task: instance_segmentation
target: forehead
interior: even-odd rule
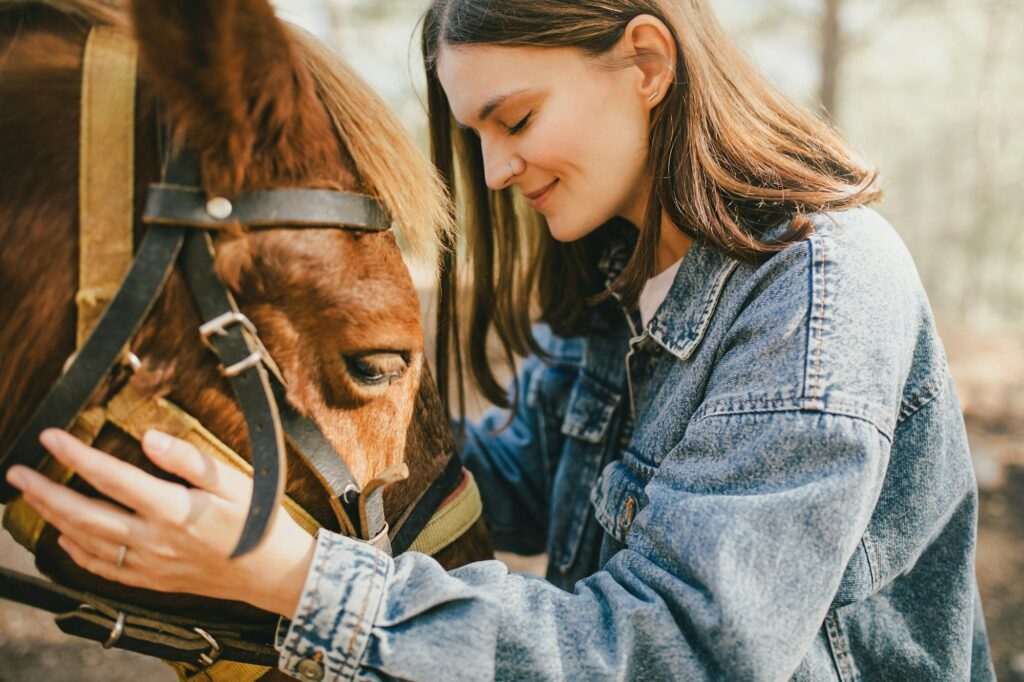
[[[595,72],[581,50],[570,48],[548,48],[492,45],[468,45],[450,46],[446,45],[441,48],[438,58],[438,75],[456,118],[465,123],[474,123],[480,107],[493,98],[524,90],[543,91],[561,87],[571,87]]]
[[[310,317],[323,327],[333,329],[343,337],[370,330],[378,340],[400,347],[417,346],[420,339],[419,301],[397,244],[390,233],[368,234],[341,230],[308,228],[296,230],[270,230],[249,236],[258,240],[256,262],[275,291],[267,293],[291,312]]]

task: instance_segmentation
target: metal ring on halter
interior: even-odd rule
[[[124,358],[133,371],[133,372],[137,372],[141,369],[142,365],[141,361],[136,354],[129,350],[125,354]]]
[[[354,483],[348,483],[340,495],[346,503],[352,504],[358,499],[359,489]],[[354,499],[350,496],[355,495]]]
[[[122,568],[127,554],[128,549],[126,545],[123,544],[119,546],[117,558],[115,564],[116,568]]]
[[[123,633],[126,617],[124,611],[119,611],[114,625],[106,641],[101,644],[104,649],[111,649],[117,642]]]

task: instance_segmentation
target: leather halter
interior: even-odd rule
[[[229,224],[246,228],[312,226],[369,232],[390,230],[390,219],[379,203],[366,196],[328,190],[274,189],[249,193],[230,199],[208,198],[199,186],[198,165],[181,149],[168,158],[161,183],[150,186],[143,218],[149,228],[133,259],[100,239],[83,238],[82,255],[125,264],[106,268],[95,281],[80,282],[79,350],[10,448],[0,456],[0,474],[16,463],[53,473],[54,464],[38,441],[38,434],[48,427],[100,429],[103,422],[87,426],[89,412],[82,413],[112,369],[123,363],[131,341],[147,317],[176,263],[181,266],[204,322],[199,335],[216,354],[245,415],[251,444],[254,490],[246,523],[233,557],[251,550],[260,542],[282,500],[286,440],[293,444],[327,491],[342,532],[396,554],[411,548],[432,554],[463,533],[479,516],[479,497],[456,452],[441,474],[402,516],[390,537],[381,499],[385,485],[406,476],[405,464],[383,472],[362,490],[340,456],[313,421],[296,411],[287,400],[283,378],[260,341],[256,329],[239,311],[231,294],[215,274],[211,233]],[[221,659],[273,665],[277,657],[265,627],[228,623],[201,624],[94,597],[0,567],[0,596],[60,613],[58,623],[67,632],[171,660],[212,665],[210,641]],[[117,173],[95,172],[94,160],[133,167],[132,137],[134,105],[134,56],[116,30],[97,27],[90,35],[83,78],[83,147],[80,194],[83,219],[111,221],[131,239],[130,181]],[[86,151],[87,126],[103,129],[124,145]],[[118,116],[97,115],[92,106],[113,90],[118,103],[105,102],[101,114],[116,108]],[[0,503],[10,503],[17,493],[0,475]],[[140,437],[140,425],[118,422],[131,436]],[[173,405],[158,405],[164,416],[176,414]],[[116,286],[117,276],[125,267],[127,272]]]
[[[227,199],[207,197],[199,185],[198,165],[186,150],[176,150],[165,165],[162,181],[150,187],[142,220],[150,227],[116,294],[74,358],[7,452],[0,459],[0,472],[17,463],[38,469],[48,457],[37,436],[47,427],[69,428],[117,363],[150,312],[176,262],[180,264],[205,323],[199,328],[204,341],[217,355],[244,413],[252,451],[254,490],[245,526],[232,556],[239,556],[259,545],[280,505],[284,479],[286,438],[296,447],[327,492],[342,532],[391,552],[382,502],[383,485],[405,477],[404,467],[386,473],[386,479],[361,491],[351,471],[314,422],[297,412],[286,399],[284,380],[264,348],[253,325],[239,311],[232,296],[215,273],[211,233],[228,225],[245,228],[312,226],[378,233],[392,228],[388,214],[373,198],[341,191],[310,189],[268,189]],[[456,454],[434,496],[442,499],[462,480]],[[434,510],[407,515],[401,539],[413,540]],[[0,502],[8,503],[17,492],[0,479]]]

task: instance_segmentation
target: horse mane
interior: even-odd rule
[[[403,244],[411,253],[426,258],[436,256],[444,240],[454,228],[450,206],[444,186],[432,164],[416,146],[397,118],[380,98],[351,67],[316,38],[300,28],[288,24],[298,53],[312,76],[320,98],[339,137],[344,143],[366,188],[386,206],[394,220]]]

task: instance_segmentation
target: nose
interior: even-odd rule
[[[525,163],[506,145],[496,145],[488,143],[481,139],[481,150],[483,158],[486,185],[489,189],[497,191],[510,185],[513,179],[522,173]]]

